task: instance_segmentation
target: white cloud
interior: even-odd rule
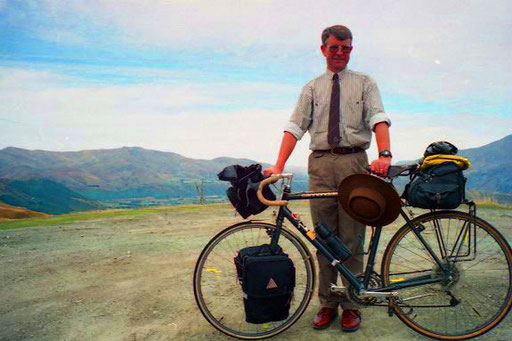
[[[285,0],[281,1],[246,1],[232,0],[218,1],[164,0],[142,1],[98,1],[76,2],[49,0],[31,3],[32,16],[24,12],[11,13],[10,20],[14,22],[35,22],[34,27],[41,38],[55,42],[104,49],[131,48],[151,54],[154,50],[170,54],[179,53],[192,65],[196,64],[198,69],[206,68],[210,62],[222,62],[227,59],[233,65],[261,67],[263,75],[267,65],[297,73],[311,74],[323,68],[323,61],[318,51],[320,31],[326,26],[342,22],[353,29],[355,46],[351,66],[372,75],[386,91],[433,101],[449,97],[466,96],[483,99],[490,98],[505,102],[512,84],[512,41],[509,33],[512,29],[510,15],[512,4],[509,0],[497,0],[485,2],[450,1],[368,0],[318,0],[312,5],[310,1]]]
[[[46,30],[41,32],[41,37],[45,39],[45,40],[49,40],[61,44],[68,44],[77,45],[85,43],[86,39],[81,35],[75,32],[68,30],[60,29],[58,30]]]
[[[31,149],[72,150],[107,148],[132,145],[176,152],[196,158],[212,158],[222,155],[270,159],[265,153],[278,143],[283,125],[288,116],[281,110],[228,110],[222,111],[209,109],[216,104],[228,104],[232,96],[261,97],[263,93],[287,90],[288,86],[279,84],[249,83],[189,84],[147,83],[148,84],[106,86],[90,85],[70,86],[68,81],[57,74],[3,68],[0,72],[0,128],[3,132],[0,138],[0,148],[12,145]],[[267,129],[272,122],[276,124],[276,130]],[[196,108],[203,106],[202,110]]]
[[[8,90],[31,87],[42,88],[42,87],[60,85],[64,84],[69,79],[61,74],[45,71],[30,70],[28,69],[4,67],[0,66],[0,88]]]
[[[183,79],[175,78],[176,74],[172,72],[166,75],[166,70],[148,69],[129,70],[128,76],[138,75],[143,79],[149,78],[153,81],[137,84],[105,84],[77,82],[73,77],[47,71],[30,71],[24,68],[0,68],[0,99],[3,103],[3,113],[13,112],[22,108],[28,112],[32,109],[32,120],[35,110],[44,115],[49,112],[61,112],[65,114],[82,113],[84,100],[88,102],[87,108],[89,111],[114,110],[128,114],[144,112],[145,113],[176,114],[185,108],[194,108],[201,107],[210,108],[214,111],[216,105],[233,106],[248,98],[256,100],[270,96],[277,92],[284,94],[298,91],[297,87],[285,84],[258,82],[231,82],[223,81],[193,82],[193,74]],[[79,68],[75,69],[72,73],[80,73]],[[152,77],[158,75],[162,77]]]

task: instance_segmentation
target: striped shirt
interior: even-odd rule
[[[389,117],[384,111],[378,87],[374,80],[365,74],[346,69],[338,73],[340,85],[340,131],[341,141],[338,146],[351,147],[360,147],[368,150],[371,142],[371,133],[377,123],[384,122],[391,124]],[[331,92],[334,72],[327,70],[324,74],[312,80],[304,86],[295,109],[289,121],[284,130],[290,133],[300,140],[307,130],[311,134],[310,150],[326,150],[330,149],[327,138]]]

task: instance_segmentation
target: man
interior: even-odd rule
[[[308,130],[311,136],[309,163],[308,162],[309,184],[310,190],[337,190],[340,182],[351,174],[367,172],[368,160],[365,150],[370,146],[372,130],[375,134],[379,153],[379,158],[371,163],[371,171],[385,176],[391,163],[389,132],[390,120],[384,112],[378,88],[375,82],[367,75],[347,69],[353,47],[351,31],[346,26],[336,25],[323,30],[321,50],[326,60],[327,69],[325,73],[306,84],[303,89],[294,112],[285,129],[276,165],[264,170],[265,176],[282,173],[287,160],[293,151],[297,142]],[[344,263],[355,275],[363,271],[363,254],[365,226],[355,221],[343,211],[336,198],[311,200],[310,205],[314,224],[323,223],[336,233],[351,250],[354,255]],[[330,283],[337,283],[337,272],[322,254],[317,252],[319,267],[319,296],[321,308],[314,320],[314,329],[322,329],[328,327],[337,315],[338,304],[343,308],[341,323],[343,331],[354,331],[358,329],[361,321],[359,312],[347,298],[333,295],[330,291]],[[344,285],[349,285],[343,278]]]

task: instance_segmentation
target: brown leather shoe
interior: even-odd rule
[[[357,310],[344,309],[342,314],[341,321],[342,330],[348,332],[352,332],[358,330],[360,325],[361,319],[361,313]]]
[[[326,307],[322,307],[317,314],[314,319],[313,328],[316,329],[324,329],[326,328],[330,325],[337,315],[337,309],[333,308]]]

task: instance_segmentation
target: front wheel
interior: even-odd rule
[[[504,319],[512,304],[512,252],[506,240],[495,228],[483,220],[463,212],[453,211],[441,211],[426,214],[413,219],[412,223],[429,245],[447,270],[446,272],[437,264],[411,228],[407,224],[401,227],[391,240],[383,256],[382,267],[382,278],[384,287],[416,278],[425,278],[444,277],[442,282],[405,288],[397,290],[403,303],[395,306],[395,313],[407,325],[416,331],[429,337],[445,340],[460,340],[472,338],[486,333]]]
[[[276,230],[276,226],[268,223],[251,221],[233,225],[218,233],[206,246],[200,255],[196,264],[193,280],[195,299],[203,315],[215,328],[228,335],[243,339],[260,339],[274,336],[292,326],[306,310],[312,296],[315,280],[315,270],[312,256],[306,245],[295,235],[283,227],[279,239],[279,244],[283,250],[293,262],[296,270],[296,283],[288,317],[284,320],[259,324],[250,323],[246,322],[243,300],[243,292],[238,280],[234,260],[239,250],[246,247],[264,244],[269,244]]]

